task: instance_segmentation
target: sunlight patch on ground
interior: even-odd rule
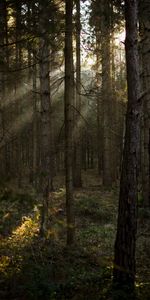
[[[0,259],[0,273],[7,274],[7,269],[10,263],[11,259],[9,256],[1,256]]]
[[[1,256],[0,261],[0,272],[7,275],[9,271],[9,267],[14,263],[14,260],[16,260],[15,266],[17,273],[20,269],[19,265],[20,266],[23,260],[23,251],[25,247],[31,245],[33,238],[37,237],[39,233],[39,211],[35,211],[37,212],[31,217],[32,216],[26,216],[22,217],[22,223],[17,228],[13,230],[11,235],[7,238],[3,238],[1,241],[1,245],[2,249],[5,249],[4,255]]]
[[[38,217],[34,218],[24,216],[22,219],[23,223],[12,232],[12,236],[8,239],[11,240],[13,240],[13,242],[26,243],[28,243],[33,237],[37,235],[39,230],[38,227]]]

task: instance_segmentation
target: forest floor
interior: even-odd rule
[[[71,249],[66,248],[66,225],[65,200],[64,177],[56,178],[55,183],[56,190],[50,195],[49,212],[49,228],[47,234],[47,239],[43,240],[39,238],[39,221],[40,201],[36,196],[35,192],[29,187],[19,189],[3,184],[0,189],[0,299],[3,300],[67,300],[108,300],[112,299],[111,290],[113,260],[114,242],[116,230],[118,193],[118,188],[114,187],[110,191],[106,191],[101,185],[98,177],[94,171],[89,171],[83,174],[83,188],[75,190],[76,237],[75,245]],[[149,212],[141,207],[140,206],[139,210],[137,244],[137,276],[136,281],[137,295],[137,299],[142,300],[146,300],[150,299],[150,240],[149,233],[150,223]],[[124,299],[121,293],[119,299]]]

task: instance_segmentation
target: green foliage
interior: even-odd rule
[[[143,197],[142,192],[139,192],[138,195],[138,206],[141,207],[142,206],[144,201]]]
[[[150,209],[148,208],[140,207],[138,210],[138,214],[139,218],[148,219],[150,218]]]
[[[137,299],[136,294],[135,292],[129,290],[128,286],[127,286],[123,288],[120,288],[113,290],[113,300],[121,300],[119,299],[125,300],[129,299],[130,300],[135,300]]]
[[[79,199],[76,205],[76,209],[77,213],[78,213],[91,218],[96,221],[97,220],[100,222],[107,222],[111,220],[114,216],[114,211],[110,211],[110,207],[106,205],[99,199],[90,197],[88,198],[83,197]]]
[[[30,192],[30,193],[25,192],[27,191],[20,190],[16,191],[16,189],[14,192],[14,189],[7,187],[3,187],[0,192],[0,201],[5,201],[14,202],[12,203],[16,202],[21,203],[26,206],[26,205],[30,204],[29,205],[33,203],[33,196],[36,196]]]
[[[6,235],[10,234],[14,226],[15,227],[19,223],[21,216],[28,212],[33,208],[35,200],[35,196],[34,191],[26,192],[22,190],[15,190],[9,187],[2,187],[0,193],[0,217],[2,221],[0,224],[0,234],[2,234]]]
[[[56,285],[52,282],[50,280],[50,267],[48,263],[48,265],[36,264],[31,261],[31,265],[24,266],[23,273],[23,283],[24,283],[21,287],[21,293],[24,291],[25,294],[27,299],[33,299],[31,300],[42,299],[53,299],[55,294],[56,289]]]
[[[137,299],[144,300],[149,300],[150,292],[150,285],[149,281],[148,283],[144,283],[144,282],[140,284],[137,284],[137,290],[136,288],[137,294]]]

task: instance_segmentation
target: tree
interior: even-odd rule
[[[102,115],[103,123],[103,182],[104,186],[111,186],[112,182],[112,174],[111,161],[112,163],[111,154],[111,129],[110,131],[111,123],[111,116],[112,98],[111,81],[110,70],[111,66],[110,55],[110,13],[109,15],[110,9],[110,2],[108,1],[102,1],[101,4],[102,15],[101,18],[102,19],[101,24],[101,43],[102,65],[102,103],[103,117]]]
[[[41,220],[41,225],[40,232],[41,230],[41,235],[45,235],[47,229],[48,215],[48,208],[49,194],[51,190],[51,182],[52,178],[51,161],[50,152],[52,140],[51,139],[51,110],[50,87],[50,79],[49,75],[50,69],[50,60],[49,33],[48,29],[49,23],[49,14],[47,8],[43,2],[44,1],[40,1],[39,5],[40,11],[40,20],[39,24],[40,34],[40,51],[39,55],[40,67],[40,83],[41,105],[41,138],[40,142],[42,146],[41,147],[41,188],[43,201]],[[48,1],[47,4],[48,6]]]
[[[97,135],[98,139],[97,143],[98,157],[98,170],[99,174],[102,174],[103,183],[106,187],[110,187],[112,183],[116,181],[117,177],[117,173],[116,171],[118,167],[117,162],[118,164],[116,152],[120,149],[121,142],[120,140],[119,147],[117,145],[117,138],[119,135],[119,130],[116,125],[117,120],[116,119],[115,108],[118,109],[119,108],[118,101],[116,101],[116,93],[115,89],[116,79],[114,75],[114,66],[116,62],[116,58],[113,54],[113,46],[115,43],[115,39],[114,35],[116,27],[118,31],[121,23],[120,8],[117,3],[115,3],[112,1],[93,1],[91,4],[91,14],[90,23],[93,28],[94,26],[94,31],[96,43],[95,42],[96,65],[96,87],[95,85],[97,96]]]
[[[73,106],[72,108],[74,93],[74,81],[73,58],[73,50],[72,39],[73,25],[72,18],[73,4],[73,0],[66,0],[65,3],[65,80],[64,103],[65,125],[65,161],[66,183],[66,203],[67,225],[67,244],[70,245],[74,242],[74,216],[73,183],[73,172],[72,168],[73,150]]]
[[[6,0],[2,0],[0,4],[0,28],[1,32],[0,45],[0,107],[1,112],[0,116],[1,128],[1,142],[3,142],[1,146],[1,151],[0,149],[3,158],[2,161],[2,171],[3,175],[5,178],[9,178],[10,174],[11,165],[10,158],[11,147],[11,143],[5,142],[6,135],[8,123],[9,123],[11,118],[10,114],[10,110],[6,109],[6,97],[8,90],[8,86],[7,82],[8,78],[9,58],[8,48],[4,45],[7,45],[8,41],[8,28],[7,15],[8,13],[7,8],[7,4]]]
[[[146,207],[150,207],[150,54],[149,50],[150,32],[150,6],[149,1],[145,0],[140,0],[139,4],[140,32],[141,41],[140,42],[141,48],[140,46],[141,52],[141,61],[142,77],[141,75],[142,80],[143,100],[143,142],[142,146],[143,150],[142,165],[142,179],[144,206]]]
[[[128,288],[132,292],[134,291],[135,277],[135,253],[136,241],[137,219],[137,208],[138,186],[138,169],[140,146],[140,128],[141,106],[139,74],[138,49],[138,44],[137,37],[138,33],[137,28],[137,8],[138,0],[126,0],[125,3],[126,38],[125,43],[126,56],[127,74],[128,96],[128,100],[126,120],[126,126],[125,141],[123,155],[121,178],[120,185],[119,206],[117,230],[115,245],[115,250],[114,267],[113,278],[114,286],[120,289]]]
[[[74,114],[75,116],[75,120],[74,137],[74,164],[73,179],[73,183],[75,187],[81,187],[82,185],[81,172],[81,124],[80,120],[81,116],[80,117],[81,103],[81,48],[80,50],[81,44],[81,40],[80,36],[81,32],[80,10],[80,0],[76,0],[76,78],[75,101],[76,99],[75,108],[76,110]]]

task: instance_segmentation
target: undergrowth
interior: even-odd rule
[[[47,238],[44,240],[39,237],[40,203],[32,189],[27,193],[23,190],[16,190],[9,188],[3,188],[0,193],[0,208],[1,212],[0,235],[1,242],[0,247],[1,258],[0,259],[0,300],[36,300],[40,299],[49,300],[112,300],[112,290],[111,286],[112,280],[113,254],[117,215],[117,203],[118,193],[116,188],[108,192],[99,188],[95,187],[75,191],[76,236],[75,244],[71,249],[66,248],[66,224],[65,201],[65,190],[63,187],[52,193],[49,206],[49,228],[47,234]],[[149,300],[149,261],[149,219],[140,212],[139,219],[137,245],[137,281],[136,283],[137,299],[142,300]]]

